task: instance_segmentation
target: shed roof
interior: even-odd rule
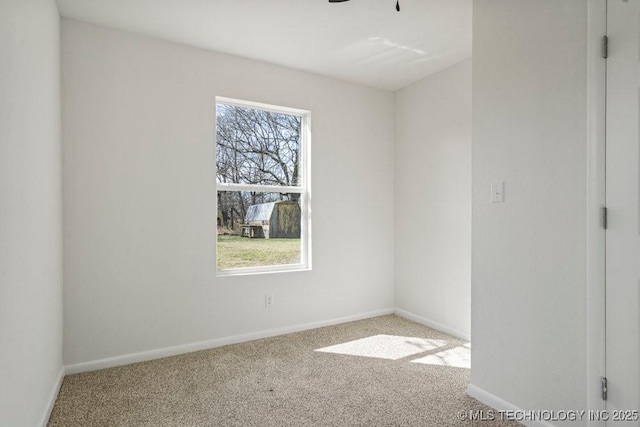
[[[268,203],[256,204],[249,207],[245,216],[245,222],[254,221],[266,221],[270,220],[274,207],[276,202],[272,202]]]

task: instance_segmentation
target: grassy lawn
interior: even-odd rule
[[[217,265],[217,269],[224,269],[250,267],[291,264],[300,262],[300,239],[253,239],[244,237],[225,235],[218,235],[217,242],[217,250],[218,254]]]

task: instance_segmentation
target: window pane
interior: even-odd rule
[[[217,181],[223,183],[293,186],[300,186],[302,174],[300,160],[301,117],[293,115],[218,103],[216,107],[217,117],[217,148],[216,152],[217,172]]]
[[[299,202],[300,194],[255,192],[218,191],[218,213],[217,266],[218,270],[249,267],[262,267],[279,265],[296,264],[301,263],[301,210]]]

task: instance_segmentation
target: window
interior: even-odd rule
[[[310,161],[309,157],[310,123],[310,113],[306,111],[217,97],[216,102],[216,141],[217,233],[217,275],[226,275],[303,270],[310,268]]]

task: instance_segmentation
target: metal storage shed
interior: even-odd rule
[[[280,201],[253,205],[246,211],[245,222],[242,227],[242,236],[256,238],[300,238],[301,211],[298,202],[294,201]]]

